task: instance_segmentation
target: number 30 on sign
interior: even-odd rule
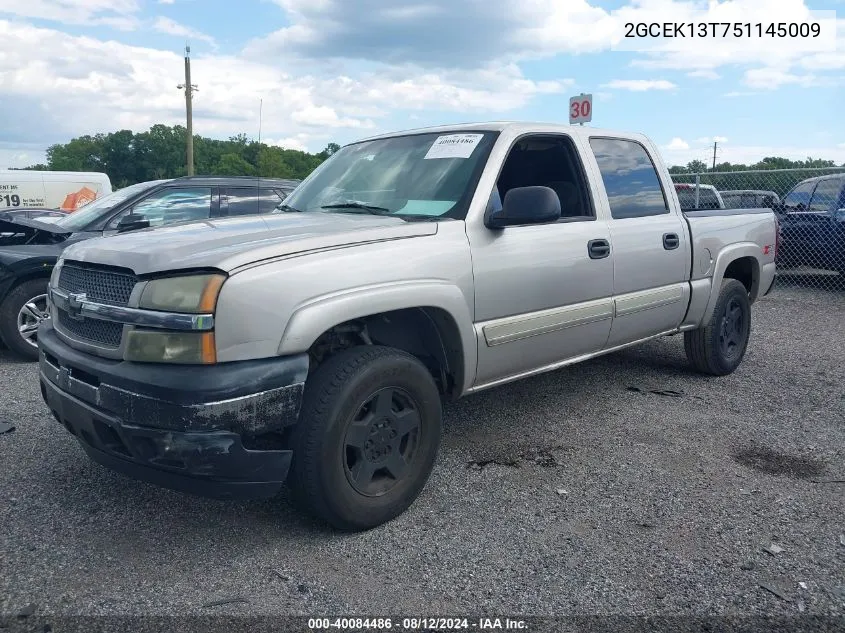
[[[570,124],[583,123],[590,122],[592,118],[592,94],[582,94],[582,95],[571,97],[569,104],[569,120]]]

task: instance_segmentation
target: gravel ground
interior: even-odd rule
[[[744,364],[731,376],[716,380],[691,374],[678,336],[474,396],[448,407],[440,460],[424,493],[407,513],[389,524],[363,534],[336,534],[294,511],[284,497],[265,502],[227,503],[190,497],[130,480],[90,462],[72,437],[55,423],[40,400],[35,365],[14,363],[0,350],[0,419],[15,423],[17,430],[0,436],[0,614],[13,617],[29,604],[36,614],[165,614],[458,615],[479,614],[720,615],[845,615],[845,317],[845,293],[812,291],[797,284],[783,285],[755,306],[753,336]],[[211,606],[207,603],[240,598],[245,601]],[[766,553],[773,543],[783,551]]]

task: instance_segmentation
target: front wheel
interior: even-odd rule
[[[722,376],[732,373],[740,364],[745,354],[750,336],[751,320],[750,302],[747,289],[742,283],[734,279],[723,279],[715,308],[708,324],[698,329],[685,332],[684,336],[685,352],[692,366],[699,372],[711,375]]]
[[[438,389],[430,373],[418,359],[400,350],[379,346],[361,346],[342,351],[317,368],[307,380],[301,414],[292,434],[293,461],[288,482],[295,500],[299,506],[341,530],[363,530],[377,526],[394,518],[406,510],[420,494],[432,471],[439,447],[442,417],[442,407]]]
[[[32,361],[38,361],[37,329],[40,323],[49,317],[47,309],[47,295],[48,279],[34,279],[25,282],[12,289],[0,305],[0,336],[8,349],[25,360]]]

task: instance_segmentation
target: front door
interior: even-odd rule
[[[562,218],[556,223],[491,230],[480,224],[469,224],[467,228],[472,250],[475,292],[476,332],[478,340],[478,367],[475,386],[483,386],[544,368],[603,348],[610,330],[612,314],[613,260],[607,223],[597,217],[582,163],[572,138],[567,135],[528,135],[517,140],[510,151],[491,197],[491,206],[499,203],[511,188],[526,186],[548,186],[555,190],[561,200]]]

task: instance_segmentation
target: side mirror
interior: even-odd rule
[[[529,186],[511,189],[506,194],[503,201],[502,209],[489,212],[485,218],[485,225],[489,228],[497,229],[512,226],[549,223],[556,222],[561,216],[560,200],[556,192],[551,188],[540,186]]]
[[[150,227],[150,221],[143,216],[130,214],[123,217],[119,222],[116,228],[119,233],[146,228]]]

